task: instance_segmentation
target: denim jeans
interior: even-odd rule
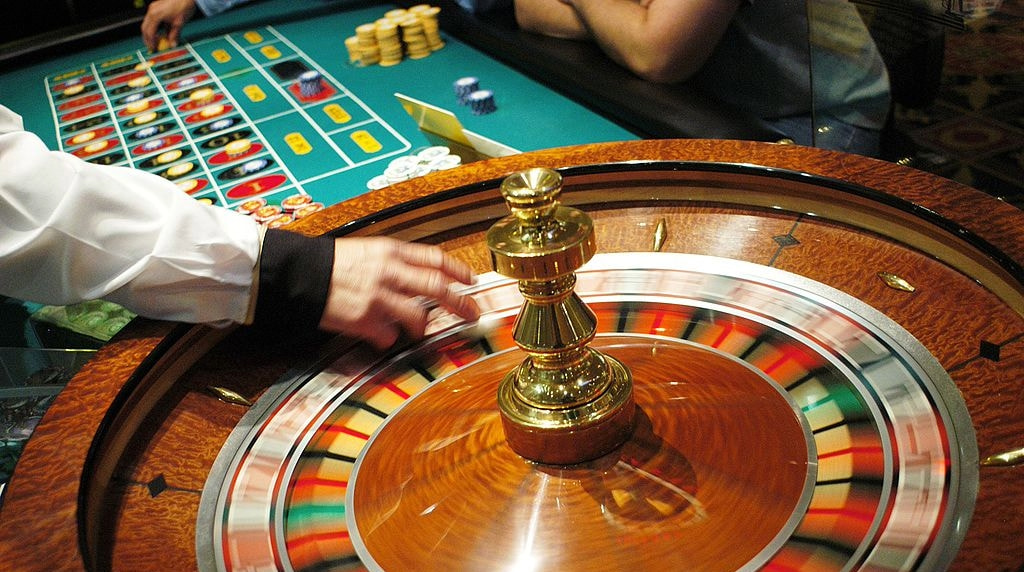
[[[859,127],[828,116],[823,116],[813,119],[809,116],[791,116],[767,121],[774,128],[785,134],[797,144],[825,149],[836,150],[873,157],[878,157],[880,153],[880,131]]]

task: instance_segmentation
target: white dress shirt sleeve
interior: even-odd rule
[[[253,219],[223,208],[200,204],[164,178],[138,170],[90,164],[66,153],[49,151],[38,137],[23,130],[21,118],[0,105],[0,294],[48,304],[64,304],[93,299],[109,300],[147,317],[201,323],[245,322],[249,319],[255,293],[254,276],[259,258],[263,231]]]

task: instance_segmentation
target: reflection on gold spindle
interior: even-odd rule
[[[498,402],[507,441],[513,450],[529,460],[550,464],[573,464],[597,458],[616,448],[630,437],[633,427],[634,406],[631,375],[622,363],[587,346],[596,334],[596,316],[573,291],[576,280],[575,271],[592,257],[596,249],[593,224],[589,216],[579,210],[561,206],[558,201],[563,179],[555,170],[536,168],[517,173],[504,180],[500,189],[512,213],[489,229],[487,239],[494,268],[500,274],[516,279],[525,300],[514,326],[513,338],[529,356],[503,379],[498,391]]]

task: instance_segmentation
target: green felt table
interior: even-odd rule
[[[365,192],[370,179],[381,174],[392,160],[439,142],[421,131],[394,94],[400,93],[453,113],[467,130],[522,152],[578,144],[637,139],[631,132],[443,32],[444,47],[421,59],[407,59],[391,67],[351,64],[344,42],[362,24],[375,21],[396,5],[350,2],[288,2],[275,0],[239,7],[223,14],[187,24],[181,48],[150,54],[137,36],[29,65],[0,75],[0,102],[23,116],[26,128],[42,137],[51,148],[71,152],[89,161],[136,167],[170,178],[195,197],[232,209],[250,198],[262,198],[272,205],[293,194],[308,194],[314,201],[331,205]],[[457,78],[478,77],[480,88],[493,90],[497,110],[476,116],[469,107],[458,102],[453,85]],[[295,76],[303,69],[320,71],[327,91],[314,98],[300,98]],[[188,95],[201,86],[212,89],[224,112],[207,117],[197,116],[204,104],[189,103]],[[250,139],[252,147],[240,156],[225,157],[224,143],[239,138]],[[145,112],[128,108],[133,99],[149,102]],[[135,117],[156,111],[157,119],[135,124]],[[64,91],[77,83],[85,87],[78,93]],[[138,72],[134,66],[149,61],[153,66]]]

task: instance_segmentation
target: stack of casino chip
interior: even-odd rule
[[[438,7],[425,4],[420,4],[410,8],[409,12],[416,15],[422,23],[424,34],[428,45],[431,51],[437,51],[444,47],[444,43],[440,35],[438,19],[437,18],[440,11]]]
[[[479,89],[479,82],[478,78],[470,76],[461,78],[455,81],[453,85],[457,101],[461,105],[467,105],[469,95]]]
[[[387,12],[383,17],[372,23],[362,24],[356,28],[356,35],[346,39],[345,43],[351,63],[362,66],[378,65],[392,67],[407,57],[411,59],[422,59],[445,46],[440,34],[437,18],[440,8],[422,3],[407,9],[394,9]]]
[[[485,89],[474,91],[467,96],[467,104],[471,107],[471,112],[475,115],[485,115],[493,112],[497,109],[494,97],[494,93],[490,90]]]
[[[411,14],[397,22],[402,30],[402,39],[405,46],[405,54],[411,59],[421,59],[430,55],[431,51],[424,32],[423,24],[417,16]]]
[[[307,98],[315,97],[323,92],[324,88],[323,79],[321,73],[315,70],[309,70],[302,73],[298,76],[298,83],[301,96]]]
[[[246,200],[235,208],[237,212],[251,216],[258,222],[270,228],[280,227],[324,209],[325,205],[319,202],[314,202],[308,194],[298,193],[281,200],[281,205],[269,205],[265,198],[257,198]]]
[[[291,213],[291,215],[295,221],[306,217],[325,208],[324,204],[320,202],[310,202],[294,209]]]
[[[374,65],[380,62],[380,51],[376,36],[376,26],[373,24],[363,24],[356,28],[357,47],[359,64],[365,66]]]
[[[362,65],[362,60],[360,50],[360,42],[358,36],[352,36],[345,39],[345,44],[349,57],[349,63],[355,65]]]
[[[383,19],[383,21],[378,21],[375,26],[375,32],[380,54],[380,65],[386,67],[395,65],[401,62],[403,58],[403,46],[399,34],[399,26],[391,20]]]
[[[383,173],[374,177],[367,182],[367,189],[372,190],[377,190],[393,184],[405,181],[437,171],[453,168],[461,164],[461,157],[451,153],[449,148],[445,146],[430,146],[412,154],[397,157],[391,161]]]

